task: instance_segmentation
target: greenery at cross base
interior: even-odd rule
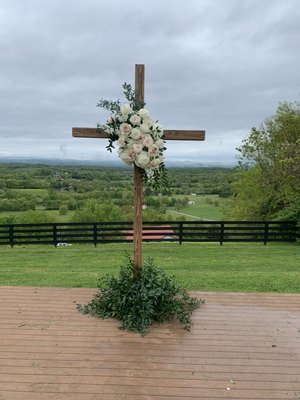
[[[231,198],[229,210],[225,218],[251,220],[293,220],[300,221],[300,102],[290,103],[284,102],[279,104],[275,114],[264,121],[258,129],[253,128],[248,137],[238,149],[240,157],[240,167],[237,168],[232,189],[236,195]]]
[[[167,275],[165,271],[156,267],[152,258],[148,258],[143,264],[141,269],[136,270],[132,260],[127,254],[126,261],[121,266],[118,275],[109,274],[105,275],[99,280],[97,293],[89,303],[85,305],[77,305],[78,310],[83,313],[104,318],[113,318],[121,321],[120,329],[137,332],[144,336],[148,331],[153,322],[163,323],[174,319],[179,321],[188,332],[191,327],[191,317],[192,311],[199,307],[204,303],[203,299],[194,298],[190,297],[186,290],[182,289],[176,282],[174,277]]]
[[[144,260],[151,256],[157,265],[164,269],[168,274],[175,276],[180,285],[189,290],[243,292],[273,292],[300,293],[300,244],[276,243],[269,243],[265,246],[260,243],[224,243],[222,247],[216,243],[183,243],[180,247],[179,243],[143,243],[143,250]],[[100,276],[109,273],[117,274],[118,266],[122,264],[125,251],[132,253],[132,244],[104,244],[96,247],[89,245],[75,245],[68,247],[58,247],[39,245],[17,246],[13,248],[0,246],[0,285],[67,287],[94,287]]]

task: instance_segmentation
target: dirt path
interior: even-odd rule
[[[189,214],[179,212],[171,210],[167,210],[168,212],[177,214],[193,218],[198,220],[207,221],[213,221],[215,220],[203,218],[194,216]]]

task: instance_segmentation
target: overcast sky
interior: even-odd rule
[[[173,160],[222,163],[234,162],[236,153],[235,149],[248,134],[252,126],[258,126],[268,116],[273,115],[280,101],[300,101],[300,5],[299,0],[129,0],[0,0],[0,90],[0,156],[34,156],[96,160],[116,158],[105,150],[105,140],[71,138],[71,126],[96,127],[97,122],[105,122],[108,114],[95,106],[99,98],[122,99],[122,86],[124,82],[134,83],[134,64],[145,64],[145,93],[147,108],[165,129],[206,129],[206,142],[167,142],[167,162]]]

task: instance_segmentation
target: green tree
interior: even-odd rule
[[[57,220],[54,214],[50,212],[44,211],[40,211],[28,210],[23,213],[19,216],[17,218],[17,223],[28,224],[33,224],[38,223],[36,224],[43,223],[53,223],[57,222]]]
[[[85,202],[84,206],[73,214],[72,221],[75,222],[115,222],[124,221],[126,216],[125,215],[121,208],[117,206],[110,203],[98,203],[94,198]]]
[[[16,216],[14,215],[8,215],[4,216],[0,216],[0,225],[2,224],[6,225],[8,224],[12,224],[16,223]]]
[[[285,103],[280,103],[274,116],[266,119],[258,129],[252,128],[251,132],[238,149],[240,157],[240,166],[237,171],[237,181],[233,185],[235,196],[231,203],[231,216],[247,219],[281,219],[300,220],[300,103]]]
[[[66,204],[62,204],[59,208],[59,214],[62,215],[67,215],[68,211],[68,206]]]
[[[143,211],[143,219],[145,222],[150,221],[163,221],[169,219],[167,220],[172,220],[172,217],[168,216],[164,213],[158,210],[148,208],[144,210]]]

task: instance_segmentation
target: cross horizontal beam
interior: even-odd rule
[[[205,130],[163,130],[163,140],[179,140],[200,141],[205,141]],[[72,137],[93,138],[109,138],[107,132],[102,129],[92,128],[83,128],[74,127],[72,130]]]

